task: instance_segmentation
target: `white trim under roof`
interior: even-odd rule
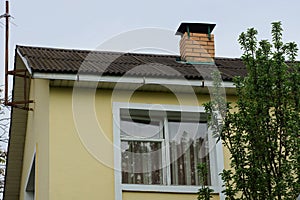
[[[184,86],[205,87],[212,87],[213,85],[213,81],[206,81],[202,82],[202,80],[197,80],[177,79],[159,78],[137,77],[129,77],[107,76],[94,75],[80,74],[74,74],[52,73],[41,73],[37,72],[32,74],[33,79],[34,78],[43,79],[56,80],[60,80],[81,81],[104,82],[118,83],[122,83],[145,84],[168,85],[180,86]],[[233,82],[222,82],[222,87],[227,88],[235,88],[235,86]]]

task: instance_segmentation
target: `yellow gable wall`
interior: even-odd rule
[[[35,181],[36,189],[35,200],[48,200],[49,198],[49,143],[49,80],[33,79],[31,82],[30,99],[34,99],[34,103],[29,105],[35,110],[28,112],[28,117],[26,135],[24,151],[23,160],[22,176],[21,180],[20,197],[21,200],[28,198],[28,194],[25,190],[33,159],[34,155],[36,156],[36,162]]]
[[[114,189],[113,152],[113,127],[112,102],[123,102],[157,104],[170,104],[179,105],[179,100],[181,105],[186,105],[201,106],[202,103],[209,100],[209,96],[200,95],[196,97],[197,102],[190,100],[195,98],[188,94],[180,95],[176,98],[172,93],[161,93],[137,92],[133,95],[125,91],[98,90],[86,89],[76,89],[73,94],[71,88],[50,88],[50,97],[49,140],[50,144],[49,193],[49,199],[79,200],[86,199],[97,199],[114,200]],[[175,200],[196,199],[196,195],[186,194],[177,195],[165,193],[149,193],[123,192],[123,200],[148,199],[170,199]],[[224,166],[228,166],[227,162]]]

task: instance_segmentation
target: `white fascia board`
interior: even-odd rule
[[[101,82],[120,83],[143,84],[147,84],[168,85],[181,86],[208,87],[212,87],[214,82],[210,81],[205,81],[204,79],[204,83],[200,80],[175,79],[159,78],[136,77],[128,77],[106,76],[95,75],[75,74],[70,74],[48,73],[39,73],[37,72],[32,74],[33,78],[44,79],[55,80],[59,80],[82,81]],[[222,82],[222,87],[229,88],[235,88],[235,85],[231,82]]]
[[[19,57],[20,57],[24,64],[26,68],[30,74],[31,75],[32,75],[32,71],[26,58],[23,57],[18,48],[17,49],[17,53]]]

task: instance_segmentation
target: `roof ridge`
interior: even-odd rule
[[[123,55],[125,54],[130,55],[143,56],[147,56],[164,57],[179,57],[179,55],[164,54],[146,53],[127,52],[123,52],[110,50],[101,50],[93,49],[95,50],[82,49],[64,48],[47,47],[35,46],[20,45],[16,45],[17,50],[19,48],[34,49],[38,50],[55,51],[62,51],[77,52],[96,53],[115,55]]]
[[[92,50],[88,49],[82,49],[66,48],[46,47],[36,46],[20,45],[16,45],[16,48],[24,48],[41,50],[54,51],[64,51],[77,52],[94,53],[98,53],[112,55],[129,55],[140,56],[159,57],[167,57],[176,58],[180,57],[180,55],[172,54],[168,54],[150,53],[146,53],[128,52],[124,52],[109,50],[100,50],[96,49]],[[241,58],[221,57],[215,57],[215,59],[220,60],[241,60]]]
[[[66,48],[62,48],[48,47],[32,46],[20,45],[16,45],[16,48],[23,48],[32,49],[43,50],[47,50],[52,51],[50,50],[57,51],[61,51],[78,52],[95,53],[99,53],[116,54],[124,54],[124,52],[111,51],[99,50],[80,49]]]

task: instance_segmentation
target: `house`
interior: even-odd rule
[[[227,151],[210,135],[203,103],[210,100],[210,88],[212,87],[211,72],[218,69],[221,73],[227,101],[235,101],[236,97],[232,78],[237,75],[245,76],[246,72],[245,67],[240,59],[215,57],[215,48],[213,31],[215,24],[193,23],[182,23],[176,33],[181,36],[180,47],[180,56],[174,55],[106,52],[22,46],[16,46],[14,72],[25,72],[25,77],[14,76],[10,136],[4,196],[5,200],[57,200],[94,199],[117,200],[158,199],[186,200],[195,199],[200,183],[197,173],[197,163],[207,163],[209,171],[204,183],[214,189],[214,199],[225,199],[221,193],[222,183],[218,173],[228,166],[229,155]]]

